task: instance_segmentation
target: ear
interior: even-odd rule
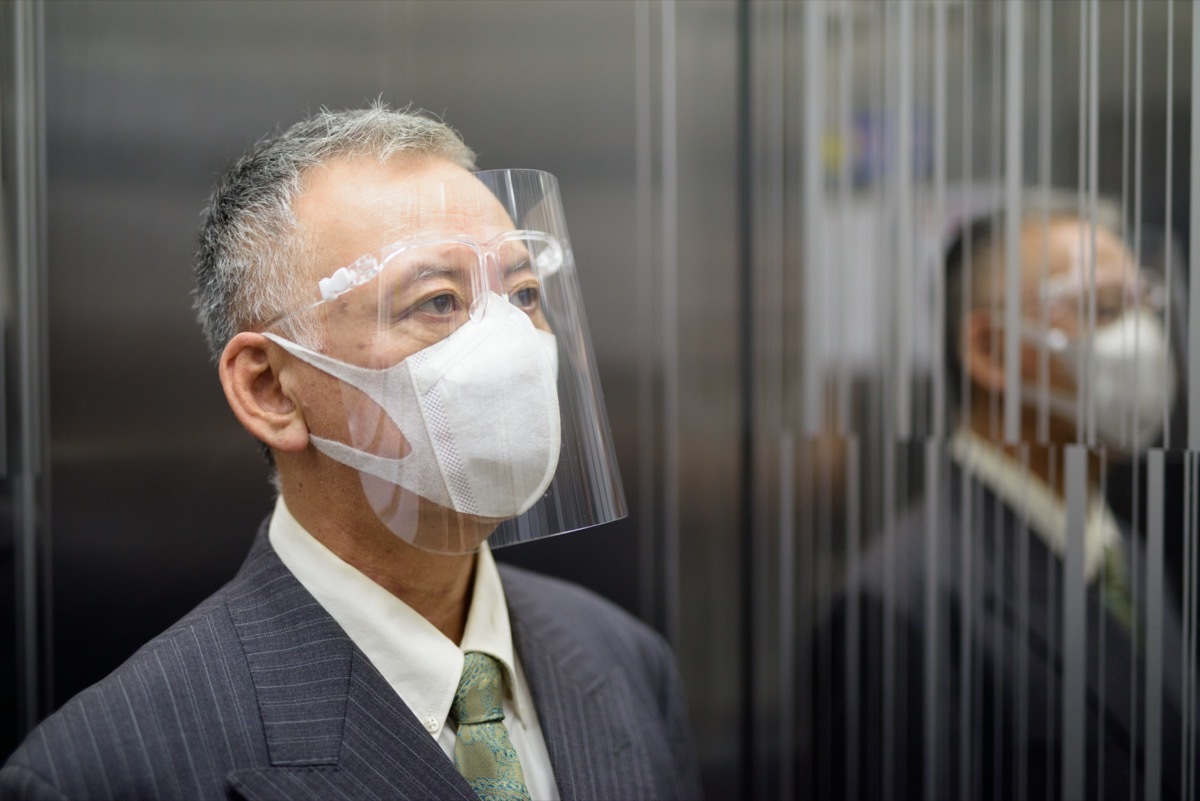
[[[282,355],[261,333],[241,332],[231,340],[222,353],[219,365],[219,375],[228,402],[236,417],[251,434],[274,450],[288,452],[302,451],[308,444],[308,429],[299,405],[290,396],[279,379]]]
[[[963,368],[974,384],[993,394],[1001,394],[1005,389],[1004,342],[1000,330],[993,325],[990,312],[982,307],[967,314],[960,330],[959,352]]]

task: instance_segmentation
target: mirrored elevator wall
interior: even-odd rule
[[[377,98],[442,114],[480,154],[481,167],[541,167],[559,176],[631,516],[619,523],[501,552],[498,557],[579,581],[659,628],[677,648],[709,797],[1083,796],[1115,761],[1126,760],[1131,778],[1104,796],[1198,795],[1187,757],[1197,755],[1195,431],[1191,258],[1195,16],[1185,0],[903,0],[630,0],[502,0],[266,3],[13,0],[0,6],[0,195],[5,433],[0,573],[4,604],[0,751],[7,753],[34,722],[111,669],[233,574],[272,499],[263,464],[226,407],[190,307],[190,268],[200,210],[215,176],[259,136],[321,107],[356,107]],[[1074,626],[1098,586],[1068,565],[1056,568],[1046,644],[1067,667],[1038,713],[1001,718],[1037,690],[1027,675],[1006,685],[987,682],[985,653],[1014,651],[1000,623],[961,623],[987,604],[955,604],[918,585],[919,616],[905,619],[905,563],[944,569],[943,543],[966,574],[1017,578],[1013,620],[1031,605],[1028,520],[1013,559],[967,544],[972,525],[943,538],[899,539],[912,520],[932,532],[955,492],[984,497],[974,474],[962,480],[953,445],[965,383],[946,363],[947,243],[964,220],[992,218],[999,228],[1052,195],[1093,230],[1113,221],[1138,263],[1161,273],[1176,385],[1162,436],[1130,459],[1098,442],[1091,400],[1071,441],[1055,451],[1076,522],[1096,464],[1107,505],[1130,541],[1138,667],[1085,658],[1101,633]],[[1131,689],[1130,748],[1113,758],[1094,750],[1085,673],[1093,664]],[[1020,438],[1022,400],[1012,392],[987,409],[983,425],[1029,464],[1048,437]],[[1044,772],[1025,755],[1007,785],[991,769],[1032,730],[1059,744]],[[1023,342],[1003,291],[991,299],[997,351]],[[1177,618],[1180,646],[1168,662],[1151,622]],[[879,618],[851,592],[866,574],[879,579]],[[1049,421],[1046,385],[1028,403]],[[938,656],[956,642],[968,659]],[[1086,309],[1079,330],[1097,330]]]
[[[1195,105],[1193,4],[1165,2],[816,2],[750,4],[751,194],[753,498],[750,686],[755,694],[750,771],[758,797],[906,798],[1195,797],[1197,792],[1195,365],[1193,299]]]

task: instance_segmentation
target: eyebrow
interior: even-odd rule
[[[533,272],[533,259],[527,250],[520,259],[515,261],[509,265],[505,266],[503,270],[503,274],[506,278],[519,272],[526,271]]]
[[[411,279],[414,283],[439,278],[456,278],[461,276],[463,270],[440,266],[424,265],[416,268],[414,273],[411,275]]]
[[[402,280],[414,283],[441,278],[460,279],[465,271],[461,265],[457,264],[450,266],[441,263],[435,258],[423,258],[407,263],[401,261],[398,266],[402,272],[398,277]],[[526,248],[521,256],[503,267],[502,273],[503,277],[507,278],[522,272],[534,272],[533,257]]]

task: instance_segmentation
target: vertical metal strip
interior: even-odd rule
[[[923,795],[927,798],[938,798],[937,769],[941,755],[939,751],[939,696],[937,655],[939,647],[938,590],[941,585],[939,555],[942,536],[947,522],[942,513],[941,483],[942,443],[931,438],[925,444],[925,480],[926,514],[924,570],[925,576],[923,622],[924,660],[923,694],[924,700],[923,719]]]
[[[1173,162],[1174,146],[1174,0],[1167,0],[1167,44],[1165,124],[1166,134],[1164,208],[1165,215],[1164,228],[1165,242],[1164,287],[1165,292],[1164,321],[1169,343],[1173,313],[1172,303],[1173,243],[1173,210],[1174,178]],[[1174,398],[1163,397],[1163,447],[1171,447],[1171,408]],[[1139,20],[1139,38],[1143,35]]]
[[[1080,13],[1079,44],[1078,132],[1077,188],[1078,196],[1078,219],[1087,220],[1085,199],[1087,191],[1088,101],[1089,72],[1088,67],[1088,20],[1091,7],[1087,0],[1082,0],[1079,6]],[[1086,413],[1087,415],[1086,399],[1088,392],[1089,372],[1084,350],[1080,349],[1076,357],[1075,374],[1078,378],[1076,405],[1076,442],[1089,442]],[[1086,315],[1080,305],[1076,310],[1078,329],[1086,334]],[[1079,251],[1084,252],[1087,245],[1086,237],[1081,226],[1079,238]]]
[[[858,798],[859,756],[861,745],[859,726],[862,700],[858,693],[860,671],[859,630],[859,608],[857,594],[852,593],[847,603],[846,631],[849,635],[844,638],[844,664],[848,667],[843,682],[844,690],[845,740],[834,745],[834,754],[841,748],[844,755],[845,798]],[[861,490],[860,449],[862,442],[857,436],[847,441],[846,480],[847,528],[847,575],[856,575],[860,562],[861,511],[862,495]]]
[[[663,301],[662,328],[664,385],[663,390],[663,528],[664,630],[668,640],[677,646],[679,635],[679,533],[680,385],[679,312],[677,78],[675,0],[664,0],[662,7],[662,51],[661,55],[662,101],[661,157],[662,161],[662,293]]]
[[[1017,527],[1017,563],[1016,572],[1018,589],[1017,642],[1023,645],[1017,647],[1018,666],[1017,670],[1016,733],[1013,750],[1016,755],[1015,785],[1017,789],[1016,798],[1021,801],[1029,796],[1028,777],[1029,752],[1027,747],[1029,728],[1029,701],[1030,649],[1022,646],[1028,641],[1029,634],[1031,582],[1030,577],[1030,540],[1031,534],[1028,518],[1028,492],[1032,476],[1030,469],[1030,453],[1033,446],[1028,441],[1018,444],[1018,453],[1021,466],[1022,483],[1021,492],[1021,510]]]
[[[987,682],[991,691],[990,710],[986,716],[991,722],[991,731],[983,736],[992,745],[991,754],[984,759],[990,759],[991,764],[1002,764],[1005,747],[1004,726],[1006,711],[1011,705],[1006,695],[1011,688],[1006,682]],[[989,587],[1004,587],[1006,579],[1011,569],[1008,553],[1001,538],[992,539],[990,552],[985,551],[986,564],[991,573]],[[1006,624],[1001,615],[992,615],[990,621],[991,647],[994,653],[1003,654],[1006,648]],[[1006,511],[1000,503],[991,505],[991,522],[979,531],[1004,531]],[[1004,795],[1004,783],[1010,779],[993,770],[990,797],[999,798]],[[982,596],[979,602],[987,604]],[[1019,528],[1027,525],[1023,520]]]
[[[907,436],[909,411],[906,372],[901,354],[907,349],[901,342],[906,324],[906,310],[899,300],[911,275],[903,253],[895,253],[898,269],[891,278],[890,293],[886,301],[890,314],[884,318],[892,321],[891,336],[884,334],[886,346],[880,353],[891,353],[890,385],[884,392],[892,401],[884,415],[881,444],[883,453],[882,499],[884,560],[883,637],[882,751],[881,770],[885,787],[891,786],[897,779],[896,741],[899,730],[897,724],[898,691],[903,688],[896,627],[896,557],[895,526],[898,440]],[[897,175],[894,186],[904,184],[906,137],[903,131],[911,123],[904,106],[905,85],[911,83],[911,77],[905,80],[903,63],[906,59],[911,33],[911,3],[885,3],[883,8],[884,68],[893,63],[889,56],[901,63],[898,74],[883,75],[885,109],[889,98],[898,104],[896,125]],[[898,204],[900,200],[893,189],[892,201]],[[897,249],[903,248],[903,238],[897,242]],[[887,119],[884,112],[879,119]]]
[[[892,305],[894,317],[893,339],[895,432],[898,439],[909,440],[912,430],[912,354],[914,258],[914,239],[915,217],[913,207],[914,180],[913,176],[914,90],[913,23],[914,3],[904,2],[894,5],[898,15],[897,34],[897,54],[896,171],[894,200],[897,214],[897,243],[895,257],[897,272],[894,285],[894,300]]]
[[[1143,192],[1142,167],[1143,163],[1143,117],[1144,95],[1143,91],[1144,69],[1144,9],[1142,0],[1137,0],[1134,82],[1135,98],[1133,112],[1134,137],[1133,142],[1134,153],[1133,158],[1133,253],[1139,269],[1144,255],[1142,238]]]
[[[792,105],[786,91],[787,9],[781,4],[751,4],[755,11],[754,43],[758,99],[753,113],[756,121],[754,189],[757,260],[770,273],[763,283],[779,289],[759,296],[754,319],[770,344],[754,356],[765,369],[755,375],[755,385],[747,389],[748,397],[760,398],[757,408],[762,415],[754,421],[758,463],[765,465],[764,476],[778,469],[779,434],[793,423],[784,374],[793,367],[783,360],[793,339],[789,326],[792,321],[780,299],[791,275],[785,246],[786,206],[786,129],[789,110],[799,111],[803,104]],[[778,638],[779,589],[777,585],[779,552],[776,486],[764,484],[758,493],[754,589],[755,661],[751,663],[755,699],[757,750],[752,768],[758,794],[777,791],[778,729],[783,714],[770,677],[783,666]],[[807,571],[813,538],[807,537],[799,544],[798,571]],[[792,680],[805,686],[810,674],[793,673]],[[808,353],[806,344],[801,342],[802,352]]]
[[[961,583],[960,594],[967,606],[966,613],[960,616],[958,633],[963,655],[958,668],[957,732],[971,732],[971,707],[974,652],[972,627],[973,611],[970,606],[973,601],[972,569],[974,538],[964,536],[961,541],[957,580]],[[973,181],[974,138],[973,117],[973,88],[975,77],[973,50],[974,4],[966,1],[963,5],[961,43],[963,62],[963,74],[961,103],[962,145],[961,175],[965,191],[970,191]],[[949,744],[957,749],[958,779],[957,795],[961,798],[972,797],[972,760],[971,737],[959,736],[957,743]],[[960,301],[963,311],[971,309],[973,268],[971,250],[967,247],[964,251],[963,277]],[[962,519],[970,525],[974,508],[971,477],[967,470],[961,470],[959,493],[962,505]],[[960,397],[963,411],[972,407],[971,384],[966,369],[960,371]]]
[[[1065,478],[1067,521],[1066,527],[1067,541],[1064,568],[1062,635],[1063,661],[1061,798],[1083,798],[1085,786],[1086,702],[1087,668],[1086,649],[1087,629],[1085,563],[1085,533],[1088,489],[1088,450],[1080,445],[1070,445],[1065,448]]]
[[[1039,63],[1041,74],[1039,106],[1039,183],[1043,201],[1041,231],[1049,231],[1049,203],[1051,191],[1051,139],[1053,107],[1053,65],[1052,56],[1054,0],[1042,0],[1041,8],[1040,47]],[[1038,347],[1038,392],[1036,441],[1042,445],[1049,441],[1049,349],[1043,341]],[[1048,279],[1049,255],[1048,240],[1043,236],[1039,286],[1045,286]],[[1040,330],[1049,330],[1048,304],[1039,304]]]
[[[1020,234],[1022,225],[1021,214],[1021,194],[1023,178],[1022,138],[1023,134],[1023,18],[1024,0],[1009,0],[1006,7],[1005,134],[1005,304],[1004,309],[1005,331],[1005,385],[1008,390],[1004,394],[1004,437],[1007,442],[1017,442],[1020,436],[1020,394],[1015,390],[1021,383],[1020,345],[1021,293]]]
[[[1193,10],[1192,21],[1192,62],[1191,143],[1189,249],[1189,265],[1200,265],[1200,14]],[[1200,451],[1200,368],[1189,371],[1188,402],[1188,450]],[[1191,280],[1189,292],[1189,358],[1195,362],[1200,351],[1200,280]]]
[[[934,20],[933,43],[934,66],[933,115],[933,211],[934,229],[937,233],[935,265],[933,279],[933,320],[929,349],[932,359],[932,431],[934,437],[941,438],[947,435],[946,410],[946,367],[944,360],[946,349],[943,340],[945,333],[945,244],[942,237],[946,222],[947,143],[947,59],[947,4],[938,2],[933,8]]]
[[[882,743],[881,770],[885,788],[896,781],[895,741],[897,733],[897,691],[903,688],[896,627],[896,566],[895,517],[897,511],[895,485],[897,480],[896,455],[899,441],[885,433],[883,447],[883,542],[884,548],[883,627],[882,638],[883,642]]]
[[[1162,590],[1164,578],[1164,515],[1165,481],[1164,452],[1158,448],[1148,452],[1147,489],[1148,502],[1147,517],[1147,572],[1146,637],[1145,642],[1146,658],[1144,741],[1145,768],[1143,794],[1145,798],[1159,798],[1161,791],[1161,758],[1162,736],[1164,598]]]
[[[1143,260],[1142,218],[1143,210],[1143,177],[1142,170],[1143,156],[1144,0],[1136,0],[1136,13],[1132,34],[1134,38],[1133,115],[1133,213],[1133,248],[1134,264],[1139,270]],[[1149,699],[1149,691],[1144,696],[1138,691],[1146,677],[1142,675],[1142,664],[1134,659],[1129,679],[1129,695],[1133,709],[1132,744],[1129,755],[1130,796],[1136,795],[1137,762],[1139,751],[1147,747],[1147,741],[1143,740],[1139,748],[1139,740],[1146,732],[1138,730],[1137,722],[1139,713],[1144,717]],[[1140,636],[1139,626],[1143,614],[1144,594],[1141,590],[1143,567],[1139,562],[1141,548],[1131,548],[1130,573],[1130,587],[1133,604],[1134,636]],[[1135,459],[1132,484],[1133,502],[1133,520],[1139,520],[1139,498],[1138,463]],[[1152,505],[1156,495],[1152,490],[1149,496]],[[1146,587],[1155,587],[1161,585],[1150,583]],[[1127,96],[1124,108],[1129,108]],[[1126,12],[1130,4],[1126,1]]]
[[[1185,756],[1190,753],[1190,758],[1183,759],[1185,773],[1184,790],[1185,797],[1196,798],[1196,763],[1200,753],[1200,742],[1198,738],[1200,688],[1198,684],[1200,629],[1200,551],[1200,496],[1197,492],[1197,484],[1200,479],[1200,455],[1190,452],[1187,456],[1190,471],[1188,500],[1190,504],[1190,521],[1186,536],[1190,545],[1190,551],[1184,573],[1188,608],[1191,618],[1185,641],[1185,684],[1187,688]]]
[[[779,713],[778,751],[779,787],[776,797],[785,801],[796,797],[794,762],[796,722],[796,638],[797,624],[795,590],[796,583],[795,512],[795,487],[796,483],[795,456],[796,446],[791,432],[786,430],[779,436],[779,507],[780,535],[778,572],[780,613],[778,634],[780,647],[780,665],[777,680]]]
[[[635,77],[635,153],[638,270],[636,312],[640,341],[648,345],[657,339],[657,291],[656,272],[653,268],[654,208],[652,72],[651,53],[651,10],[649,0],[637,0],[634,9]],[[643,619],[660,625],[659,532],[657,513],[655,472],[658,461],[658,428],[655,406],[656,390],[656,348],[648,346],[639,349],[637,360],[637,406],[639,439],[638,448],[638,524],[640,579],[640,606]]]
[[[1185,538],[1187,544],[1184,583],[1188,621],[1185,629],[1182,670],[1184,674],[1185,700],[1183,779],[1183,797],[1196,798],[1196,762],[1200,745],[1197,728],[1197,706],[1200,696],[1197,680],[1197,647],[1200,636],[1200,540],[1200,495],[1197,491],[1200,480],[1200,455],[1189,452],[1186,456],[1187,471],[1186,476],[1188,515]]]
[[[838,120],[839,135],[844,146],[854,140],[854,102],[853,98],[856,40],[854,36],[854,0],[841,0],[839,7]],[[839,378],[838,407],[838,432],[845,434],[851,429],[851,370],[848,364],[849,356],[845,344],[846,336],[836,336],[833,343]],[[852,175],[852,157],[847,146],[838,171],[838,191],[841,241],[836,244],[843,252],[848,252],[853,237],[851,225]],[[843,270],[831,270],[836,289],[836,308],[839,320],[852,320],[852,311],[860,308],[857,295],[850,286]]]
[[[31,729],[51,702],[50,651],[49,576],[44,572],[49,546],[48,506],[44,494],[44,458],[48,438],[43,411],[46,407],[45,259],[43,57],[43,6],[40,0],[19,0],[13,5],[15,78],[13,111],[15,120],[14,165],[16,181],[16,238],[17,387],[19,430],[18,463],[13,466],[19,598],[19,713],[22,730]],[[45,636],[46,649],[42,650],[40,637]]]
[[[1062,605],[1058,600],[1062,585],[1062,571],[1050,570],[1047,574],[1046,598],[1053,600],[1045,605],[1043,622],[1047,632],[1047,642],[1061,646]],[[1048,742],[1058,741],[1061,737],[1061,688],[1052,682],[1047,691],[1040,734]],[[1063,470],[1064,448],[1054,445],[1047,447],[1048,463],[1048,485],[1059,486]],[[1057,778],[1052,769],[1044,770],[1045,776],[1041,787],[1031,787],[1034,797],[1054,798],[1062,789],[1054,784]]]
[[[973,626],[974,612],[971,606],[974,602],[973,565],[974,537],[962,537],[959,550],[960,556],[956,579],[960,584],[960,595],[966,608],[963,614],[958,616],[959,626],[958,636],[963,656],[959,665],[957,709],[957,731],[963,733],[952,746],[957,745],[957,756],[959,785],[956,792],[959,798],[969,798],[975,795],[972,791],[972,765],[973,751],[970,745],[975,738],[966,735],[972,731],[972,688],[973,666],[975,651]],[[962,507],[961,515],[968,531],[973,529],[975,508],[972,476],[966,468],[959,472],[959,490]]]
[[[946,217],[947,143],[947,6],[939,2],[933,9],[934,88],[933,92],[934,134],[933,219],[937,234],[934,278],[932,339],[929,349],[933,359],[933,435],[926,445],[926,490],[928,515],[925,559],[926,591],[924,617],[924,672],[923,791],[926,798],[939,797],[938,767],[941,760],[951,756],[940,752],[942,721],[939,702],[941,691],[938,686],[939,668],[937,661],[941,633],[938,615],[938,598],[936,589],[940,584],[939,550],[944,526],[941,484],[944,439],[948,434],[946,415],[946,366],[944,362],[945,308],[945,246],[942,238]]]
[[[739,564],[739,669],[740,743],[738,783],[744,797],[754,797],[756,785],[754,763],[757,739],[753,672],[756,656],[756,626],[754,536],[756,529],[755,498],[757,466],[755,459],[755,360],[754,287],[754,203],[753,142],[755,99],[752,93],[753,43],[750,0],[739,0],[736,13],[737,35],[737,156],[736,175],[738,196],[737,218],[739,366],[739,451],[740,463],[738,496],[739,540],[737,552]]]
[[[1187,791],[1188,761],[1187,756],[1192,747],[1190,716],[1187,712],[1195,702],[1189,667],[1193,657],[1191,644],[1193,637],[1195,616],[1194,593],[1194,576],[1191,569],[1192,553],[1196,546],[1197,521],[1196,516],[1195,455],[1190,451],[1184,454],[1184,482],[1183,571],[1182,645],[1179,665],[1182,689],[1182,712],[1181,752],[1184,756],[1180,769],[1181,796],[1185,798],[1191,797]]]
[[[825,332],[823,328],[830,316],[825,291],[829,266],[825,258],[825,227],[829,216],[825,213],[823,143],[826,113],[825,94],[826,61],[825,54],[826,9],[824,0],[808,0],[804,5],[804,97],[802,180],[803,184],[804,296],[801,300],[805,313],[800,373],[803,381],[801,418],[805,435],[817,435],[823,427],[823,380]]]
[[[1005,136],[1002,122],[1006,112],[1004,87],[1005,65],[1004,25],[1006,7],[1004,0],[983,4],[991,16],[989,28],[991,39],[989,52],[991,85],[988,89],[992,107],[987,132],[989,162],[987,166],[989,181],[1003,188]],[[988,398],[988,437],[1001,442],[1004,437],[1004,393],[991,392]],[[1002,322],[1005,302],[1003,289],[997,290],[989,288],[987,294],[990,319]],[[996,364],[1003,358],[1004,336],[996,336],[989,339],[990,358]],[[990,212],[999,230],[997,235],[1003,244],[1002,209],[998,208]],[[1003,189],[998,204],[1003,204]]]
[[[1088,325],[1083,329],[1085,337],[1093,337],[1096,329],[1097,300],[1096,295],[1097,276],[1096,240],[1099,181],[1099,57],[1100,45],[1099,34],[1100,0],[1091,0],[1088,55],[1089,78],[1088,105],[1088,228],[1089,244],[1087,252],[1088,279],[1087,283]],[[1088,399],[1088,445],[1096,445],[1096,420],[1094,391],[1095,377],[1090,371],[1093,365],[1089,364],[1085,382],[1085,392]]]
[[[1098,625],[1096,632],[1096,644],[1095,653],[1099,655],[1096,660],[1096,706],[1101,709],[1108,709],[1107,676],[1108,671],[1107,658],[1107,625]],[[1097,752],[1090,766],[1093,775],[1100,785],[1104,786],[1106,752],[1102,747]],[[1103,599],[1110,590],[1110,579],[1102,569],[1095,578],[1094,587]],[[1100,716],[1095,729],[1098,742],[1107,742],[1109,721],[1106,716]],[[1099,477],[1107,475],[1107,452],[1101,449],[1097,455],[1099,462]]]

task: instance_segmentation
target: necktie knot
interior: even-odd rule
[[[472,724],[503,721],[502,701],[504,685],[502,670],[498,662],[486,653],[470,652],[465,655],[463,671],[451,707],[451,712],[459,726]]]

